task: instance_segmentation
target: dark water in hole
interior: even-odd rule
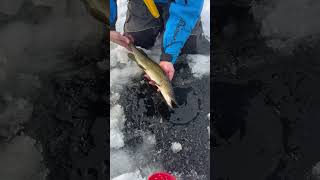
[[[306,180],[317,179],[318,171],[312,171],[313,166],[320,160],[320,146],[319,139],[320,135],[319,110],[320,100],[318,83],[320,78],[319,69],[319,62],[320,38],[315,36],[311,45],[308,41],[303,41],[294,47],[291,54],[271,49],[266,43],[266,39],[261,36],[259,22],[254,19],[248,4],[243,0],[244,6],[233,5],[227,2],[220,1],[214,9],[215,14],[214,23],[216,35],[214,41],[212,78],[213,82],[212,94],[213,122],[212,136],[214,147],[213,172],[215,180],[237,180],[241,179],[272,180]],[[283,24],[295,24],[294,20],[283,22],[279,19]],[[317,17],[310,17],[307,22],[311,22]]]

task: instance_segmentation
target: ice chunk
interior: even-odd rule
[[[194,77],[199,78],[200,78],[205,75],[208,75],[210,72],[210,56],[200,55],[188,55],[187,57],[189,65],[194,76]]]
[[[124,112],[122,106],[121,106],[118,104],[117,104],[111,108],[110,113],[110,129],[114,129],[116,128],[120,130],[123,128],[125,120],[125,117]]]
[[[134,166],[135,164],[134,160],[133,159],[132,154],[129,153],[129,151],[120,149],[121,150],[112,150],[110,154],[110,165],[111,163],[110,170],[110,177],[112,178],[131,171],[135,170]]]
[[[175,153],[176,153],[182,150],[182,145],[181,144],[177,142],[173,142],[171,146],[172,151]]]
[[[137,170],[137,171],[129,173],[123,174],[119,176],[112,179],[113,180],[144,180],[144,177],[143,179],[140,173],[141,172]]]
[[[124,137],[122,132],[118,129],[110,129],[110,147],[113,148],[118,149],[124,146]]]

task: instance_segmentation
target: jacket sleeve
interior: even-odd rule
[[[202,9],[204,0],[175,0],[175,2],[171,2],[169,9],[169,17],[166,24],[163,39],[163,51],[161,56],[161,60],[170,61],[173,63],[175,63],[179,55],[182,48],[190,35],[198,20],[200,16]]]
[[[116,0],[110,0],[110,14],[109,18],[110,26],[110,30],[115,30],[115,26],[117,18],[117,7]]]

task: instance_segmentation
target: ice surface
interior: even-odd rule
[[[122,89],[129,81],[131,79],[141,72],[141,71],[136,64],[127,58],[127,52],[124,48],[111,43],[110,46],[111,51],[110,52],[110,84],[111,94],[110,101],[112,106],[110,110],[110,147],[119,149],[124,146],[124,142],[123,138],[124,138],[122,131],[121,131],[124,125],[125,117],[122,106],[117,102],[120,97],[120,93]]]
[[[123,47],[117,46],[111,42],[110,61],[110,84],[111,94],[110,101],[112,106],[110,110],[110,147],[119,149],[124,146],[124,142],[123,138],[124,138],[122,131],[121,131],[124,125],[125,117],[122,106],[117,102],[120,97],[120,93],[122,89],[129,81],[131,79],[141,72],[141,71],[135,63],[128,59],[127,55],[127,51]],[[121,63],[121,68],[120,66]]]

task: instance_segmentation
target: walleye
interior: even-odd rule
[[[128,54],[129,58],[133,60],[137,63],[139,67],[143,69],[145,73],[149,76],[151,80],[155,82],[155,84],[159,89],[166,102],[171,109],[173,108],[174,103],[177,107],[177,103],[175,99],[173,89],[171,85],[170,81],[165,73],[158,64],[148,57],[146,53],[141,49],[136,48],[132,43],[129,46],[133,52]]]

